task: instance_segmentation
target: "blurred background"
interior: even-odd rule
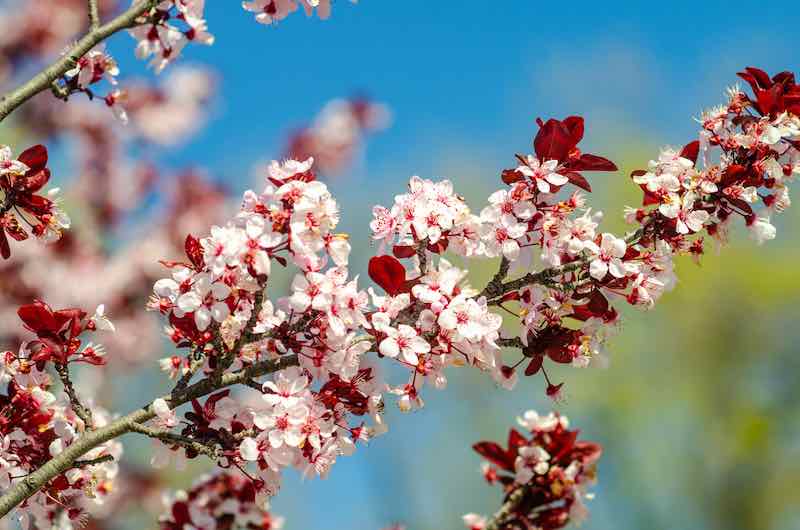
[[[623,231],[621,209],[641,196],[626,176],[668,145],[681,146],[694,138],[701,109],[718,104],[741,68],[754,65],[771,72],[799,69],[797,28],[800,16],[785,3],[675,2],[564,3],[409,0],[401,3],[367,0],[355,5],[339,0],[329,21],[296,14],[272,28],[259,25],[234,2],[208,2],[206,16],[217,43],[210,47],[188,45],[181,59],[156,78],[133,54],[133,39],[121,34],[110,41],[109,50],[120,63],[122,86],[137,87],[145,104],[132,101],[131,124],[122,129],[101,102],[57,102],[49,93],[37,98],[0,127],[0,143],[13,145],[16,154],[32,143],[47,142],[55,184],[65,187],[76,233],[55,251],[14,246],[12,260],[0,266],[0,331],[8,348],[20,327],[13,313],[19,302],[41,294],[55,305],[106,301],[121,324],[117,348],[109,345],[113,373],[104,383],[81,374],[109,409],[124,412],[169,384],[155,360],[173,352],[159,337],[158,319],[142,310],[152,279],[160,274],[155,259],[173,257],[187,230],[199,234],[233,207],[244,188],[261,186],[260,164],[298,149],[315,150],[299,141],[320,132],[326,113],[342,112],[350,134],[322,173],[344,211],[341,229],[352,234],[354,271],[364,273],[371,249],[366,228],[372,204],[389,205],[411,175],[450,179],[477,212],[499,184],[499,170],[514,165],[513,154],[530,152],[536,117],[586,116],[587,130],[582,148],[617,161],[619,173],[590,175],[594,206],[606,212],[604,230]],[[488,378],[467,370],[451,372],[446,391],[427,390],[425,409],[406,416],[387,406],[390,433],[337,463],[328,480],[303,482],[290,473],[273,506],[292,529],[348,528],[374,530],[398,521],[413,530],[462,528],[461,513],[492,513],[500,503],[499,491],[484,484],[471,444],[482,439],[503,440],[516,415],[531,407],[544,413],[553,406],[605,448],[586,529],[792,530],[800,527],[800,280],[800,213],[796,206],[777,220],[778,239],[759,248],[741,231],[718,255],[711,250],[699,268],[689,260],[678,262],[679,286],[648,313],[626,311],[623,332],[612,342],[608,369],[555,368],[555,379],[566,382],[566,402],[553,405],[538,378],[523,379],[512,393],[496,388]],[[83,22],[82,2],[33,0],[1,3],[4,89],[59,52]],[[124,440],[130,482],[112,516],[94,526],[111,529],[151,528],[160,503],[147,471],[151,445],[129,436]],[[42,12],[22,24],[22,29],[45,28],[23,47],[8,35],[24,5],[31,10]],[[205,464],[197,460],[187,473],[163,472],[169,486],[186,488]],[[472,283],[481,286],[492,272],[492,264],[474,265]],[[355,98],[321,111],[332,98]]]

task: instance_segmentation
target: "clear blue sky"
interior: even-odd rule
[[[632,143],[654,145],[684,142],[697,128],[691,119],[703,108],[717,103],[738,69],[752,64],[769,70],[800,69],[797,11],[787,2],[682,1],[678,2],[542,2],[530,0],[463,0],[459,2],[363,0],[358,6],[339,0],[329,21],[309,20],[297,13],[276,27],[262,27],[232,1],[207,1],[210,29],[218,39],[213,47],[188,46],[183,61],[212,64],[220,79],[220,94],[213,107],[210,127],[180,148],[162,154],[169,165],[198,164],[231,181],[233,189],[250,184],[252,162],[279,154],[286,131],[308,120],[329,98],[363,92],[391,106],[395,119],[391,129],[373,138],[352,179],[334,183],[346,206],[369,194],[385,204],[411,174],[477,177],[485,171],[488,180],[509,163],[513,152],[527,150],[536,118],[582,114],[588,118],[587,147],[598,146],[610,157]],[[348,528],[374,530],[395,519],[406,520],[414,530],[431,527],[459,528],[459,515],[468,509],[488,510],[497,499],[486,499],[471,508],[467,500],[481,499],[485,490],[475,472],[472,483],[445,483],[450,492],[443,497],[435,463],[444,470],[477,468],[478,459],[468,453],[468,445],[482,428],[469,426],[483,398],[463,395],[464,386],[431,396],[430,407],[409,419],[392,413],[392,432],[355,457],[341,459],[328,481],[302,484],[290,479],[275,505],[289,518],[288,529]],[[627,528],[620,516],[630,499],[598,499],[598,518],[587,527]],[[502,423],[509,424],[530,399],[544,407],[539,386],[525,382]],[[120,36],[111,47],[127,71],[142,71],[132,58],[129,38]],[[430,447],[440,443],[439,458],[431,462]],[[614,480],[612,468],[604,477]]]

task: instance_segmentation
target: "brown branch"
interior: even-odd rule
[[[516,490],[512,491],[502,506],[487,522],[484,530],[498,530],[503,528],[504,523],[508,520],[524,497],[525,487],[518,487]]]
[[[106,454],[92,459],[84,460],[77,460],[73,463],[72,468],[77,468],[89,466],[111,461],[115,459],[111,454]]]
[[[101,26],[94,27],[85,35],[61,57],[22,85],[5,95],[0,102],[0,122],[20,106],[33,96],[50,88],[53,82],[62,77],[65,73],[76,65],[78,60],[98,44],[119,31],[133,27],[139,24],[140,17],[147,12],[156,4],[158,0],[142,0],[133,5],[127,10],[106,24]],[[92,4],[96,4],[97,0],[89,0],[90,12]]]
[[[130,430],[137,433],[159,440],[167,445],[173,446],[177,445],[204,455],[215,461],[222,455],[217,449],[192,438],[174,433],[167,430],[154,428],[138,423],[132,423]]]
[[[91,410],[81,402],[75,390],[69,374],[69,370],[66,364],[60,363],[56,363],[56,370],[63,385],[65,392],[69,399],[72,409],[83,422],[86,428],[89,430],[94,430],[94,424]]]
[[[73,467],[80,457],[101,444],[133,431],[135,424],[141,424],[155,417],[152,402],[104,426],[85,433],[62,452],[12,487],[7,489],[0,499],[0,518],[5,516],[15,507],[30,497],[55,477]],[[287,355],[275,360],[263,361],[249,366],[233,373],[224,374],[218,381],[214,378],[208,377],[191,385],[184,390],[173,395],[163,396],[171,409],[224,388],[242,383],[261,376],[278,371],[290,366],[298,365],[298,355]]]
[[[88,14],[90,26],[90,30],[96,30],[100,25],[100,21],[98,4],[98,0],[88,0]]]

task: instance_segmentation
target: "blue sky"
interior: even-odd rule
[[[275,27],[263,27],[231,1],[208,2],[207,17],[218,42],[212,47],[190,46],[184,52],[183,62],[211,64],[218,74],[220,90],[208,129],[182,146],[160,154],[169,166],[197,165],[208,168],[235,189],[250,185],[252,163],[280,154],[286,132],[308,120],[330,98],[362,92],[388,104],[395,114],[392,128],[374,137],[350,178],[332,183],[346,210],[375,202],[388,203],[410,175],[451,176],[461,185],[494,186],[497,171],[510,163],[513,152],[525,152],[535,131],[534,118],[580,114],[587,117],[586,149],[612,157],[635,148],[684,143],[697,129],[691,117],[722,100],[722,90],[735,81],[735,71],[747,65],[761,66],[771,73],[782,69],[800,70],[797,31],[800,16],[785,3],[681,2],[536,2],[528,0],[465,0],[458,2],[363,0],[358,6],[339,0],[329,21],[310,20],[298,13]],[[393,520],[406,520],[412,528],[437,527],[458,528],[461,512],[488,510],[498,499],[487,497],[476,472],[472,484],[458,482],[441,491],[441,472],[477,468],[478,462],[467,446],[479,436],[503,436],[474,419],[493,409],[486,404],[491,400],[457,385],[454,389],[431,395],[430,406],[410,419],[391,414],[394,423],[390,435],[336,466],[329,481],[302,484],[290,479],[274,505],[289,518],[289,528],[349,528],[374,530]],[[507,425],[532,400],[544,408],[540,386],[528,382],[513,399],[505,398],[507,416],[489,423]],[[602,528],[603,521],[625,527],[624,520],[608,514],[624,512],[625,499],[599,500],[598,519],[585,528]],[[116,38],[111,50],[121,59],[123,71],[144,73],[144,68],[132,58],[131,40],[124,36]],[[671,508],[663,504],[649,508],[665,512]],[[675,517],[675,529],[689,516]],[[484,381],[479,391],[493,392]],[[480,498],[479,507],[468,503]]]

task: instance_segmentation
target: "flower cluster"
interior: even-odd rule
[[[5,259],[10,258],[10,247],[6,234],[17,241],[23,241],[29,237],[28,228],[34,236],[46,242],[52,242],[60,238],[63,229],[69,228],[70,221],[66,214],[58,207],[57,188],[50,190],[46,197],[38,194],[50,179],[50,171],[47,167],[48,156],[46,148],[40,144],[25,150],[14,160],[11,149],[7,146],[0,146],[0,190],[2,197],[0,204],[0,254]]]
[[[162,530],[210,529],[253,530],[282,530],[285,518],[269,513],[268,501],[257,492],[252,481],[241,475],[228,472],[217,472],[199,478],[188,492],[181,490],[163,497],[166,513],[158,519]]]
[[[756,241],[760,243],[775,237],[776,229],[771,223],[771,216],[786,209],[790,204],[788,184],[800,171],[800,151],[797,143],[800,138],[800,89],[791,73],[783,72],[771,78],[761,69],[748,68],[739,74],[752,88],[754,97],[749,97],[737,87],[729,88],[727,104],[705,111],[700,119],[702,128],[699,139],[687,145],[679,152],[666,148],[655,161],[651,161],[648,170],[635,171],[631,177],[644,191],[643,207],[627,211],[628,220],[646,227],[645,237],[669,244],[674,252],[702,254],[703,242],[699,234],[704,232],[721,243],[726,242],[731,221],[738,216],[742,218]],[[696,169],[698,155],[702,155],[703,169]]]
[[[369,324],[364,314],[369,295],[357,289],[356,280],[349,280],[346,268],[350,247],[346,237],[333,232],[338,221],[338,207],[324,184],[315,179],[311,160],[271,164],[263,193],[245,192],[240,213],[225,226],[213,226],[210,236],[199,240],[189,235],[185,245],[189,263],[166,262],[173,271],[171,277],[156,281],[150,307],[167,315],[170,323],[167,334],[180,347],[190,347],[193,353],[184,360],[167,357],[161,366],[176,377],[199,369],[196,359],[204,359],[202,369],[209,373],[219,373],[294,354],[300,367],[283,370],[261,388],[262,397],[253,403],[227,395],[227,391],[210,397],[203,406],[195,402],[182,435],[202,437],[220,446],[235,461],[257,463],[263,488],[272,493],[278,489],[282,467],[293,466],[308,474],[324,476],[338,455],[352,452],[354,443],[381,432],[382,385],[364,355],[372,343],[369,336],[355,334]],[[292,295],[273,302],[262,298],[274,261],[284,266],[291,261],[300,271],[292,281]],[[351,426],[348,418],[368,415],[374,417],[378,428],[365,428],[362,421]],[[160,406],[159,422],[168,427],[174,426],[173,412]]]
[[[496,443],[487,441],[476,443],[472,448],[488,461],[482,468],[483,476],[489,484],[498,484],[503,488],[505,508],[500,513],[494,527],[500,529],[523,528],[535,528],[545,530],[556,530],[583,519],[587,513],[583,500],[593,498],[586,489],[595,482],[596,464],[602,452],[601,447],[596,443],[577,440],[578,430],[569,430],[568,418],[557,413],[541,416],[530,409],[521,417],[517,418],[518,424],[529,433],[529,437],[512,428],[509,432],[507,449]],[[465,514],[464,524],[471,530],[484,530],[488,519],[477,514]]]
[[[185,46],[190,42],[195,42],[208,45],[214,44],[214,36],[208,32],[207,22],[204,18],[205,0],[163,0],[157,4],[143,15],[148,21],[129,30],[132,37],[137,40],[136,56],[142,60],[152,56],[150,64],[157,73],[162,71],[167,65],[178,57]],[[146,0],[134,0],[135,4]]]
[[[307,16],[311,16],[315,9],[320,19],[326,19],[330,16],[332,0],[250,0],[242,3],[244,9],[255,14],[255,18],[259,23],[267,25],[279,22],[298,9],[298,4],[303,8]],[[357,0],[349,0],[353,3],[357,3]]]
[[[84,404],[78,400],[69,377],[67,363],[80,362],[103,364],[103,346],[84,340],[84,334],[100,330],[113,330],[113,324],[106,318],[102,306],[90,317],[80,309],[53,310],[41,301],[19,308],[19,315],[28,330],[36,334],[36,338],[22,344],[18,352],[5,351],[0,359],[0,412],[0,489],[10,488],[62,452],[88,430],[101,427],[110,421],[109,415],[99,407]],[[111,491],[123,445],[114,440],[97,445],[86,453],[75,465],[59,474],[16,511],[15,516],[25,528],[71,527],[68,522],[79,520],[93,505],[102,504]],[[47,367],[56,367],[64,387],[63,393],[56,392]]]

